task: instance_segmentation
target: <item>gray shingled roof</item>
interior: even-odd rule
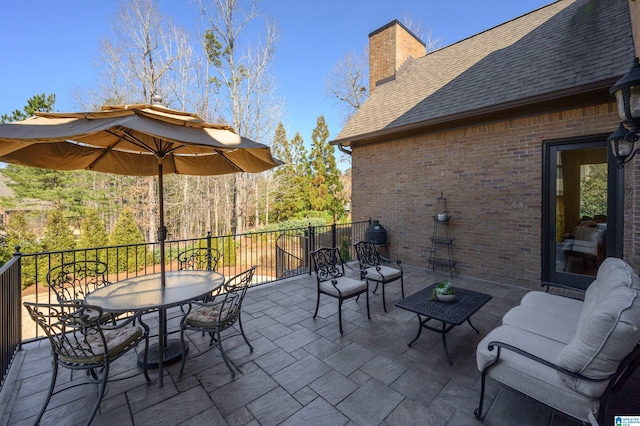
[[[454,115],[541,95],[548,94],[618,77],[624,74],[631,66],[634,54],[627,0],[561,0],[419,58],[410,60],[397,72],[396,79],[376,87],[362,107],[348,122],[335,140],[343,143],[358,139],[358,136]]]

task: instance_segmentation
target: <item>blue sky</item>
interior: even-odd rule
[[[342,110],[325,94],[325,81],[334,65],[350,52],[362,53],[368,42],[368,34],[395,19],[411,16],[435,37],[441,37],[446,46],[553,2],[549,0],[386,0],[262,0],[259,4],[262,13],[276,19],[281,32],[275,55],[274,70],[278,85],[278,93],[285,101],[285,114],[282,119],[290,139],[298,131],[308,144],[318,116],[323,113],[330,129],[330,139],[335,138],[343,126]],[[116,14],[119,2],[102,0],[3,0],[0,9],[0,114],[8,114],[17,109],[22,109],[28,98],[38,93],[57,94],[56,111],[76,111],[78,107],[71,96],[72,90],[92,87],[96,80],[94,62],[98,59],[98,38],[110,35],[110,22]],[[187,29],[196,28],[197,12],[192,0],[158,0],[161,13],[171,16],[174,22]]]

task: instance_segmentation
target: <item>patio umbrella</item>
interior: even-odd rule
[[[167,234],[164,222],[163,179],[164,174],[219,175],[240,172],[262,172],[282,163],[272,157],[269,147],[237,135],[230,126],[208,123],[196,114],[168,109],[160,105],[137,104],[135,105],[103,106],[100,112],[58,113],[36,113],[34,117],[18,122],[0,124],[0,162],[57,170],[75,170],[82,169],[115,174],[141,176],[158,176],[159,212],[158,240],[160,244],[160,276],[162,288],[166,286],[165,257],[165,242]],[[166,329],[166,313],[160,308],[161,331]]]
[[[165,281],[165,254],[164,243],[167,232],[164,222],[163,179],[164,174],[217,175],[240,172],[262,172],[282,163],[274,159],[268,147],[236,134],[230,126],[208,123],[196,114],[169,109],[160,105],[136,104],[131,105],[103,106],[99,112],[55,113],[36,112],[34,117],[18,122],[0,124],[0,162],[57,170],[74,170],[83,169],[115,174],[141,176],[158,175],[159,213],[158,239],[160,243],[161,277],[163,285]]]

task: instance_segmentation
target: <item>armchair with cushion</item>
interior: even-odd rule
[[[231,365],[233,362],[228,359],[224,350],[223,341],[233,336],[241,335],[252,352],[253,348],[243,330],[241,314],[242,303],[257,267],[253,265],[251,268],[225,281],[220,291],[213,300],[205,302],[194,301],[182,306],[184,313],[180,323],[181,339],[183,346],[182,366],[179,373],[181,376],[185,366],[187,351],[187,345],[185,332],[189,330],[199,331],[210,334],[209,348],[196,356],[202,355],[212,349],[217,348],[232,376],[235,376],[235,372]],[[228,334],[223,337],[222,333],[232,327],[237,322],[241,332],[233,334]]]
[[[111,363],[120,358],[133,349],[141,342],[145,343],[143,362],[143,372],[147,383],[151,382],[147,370],[147,360],[149,329],[138,314],[116,325],[107,325],[100,322],[103,312],[99,306],[68,304],[43,304],[24,302],[25,307],[31,317],[45,333],[50,342],[53,358],[53,373],[46,400],[34,424],[39,424],[53,395],[80,385],[98,384],[98,396],[86,425],[90,424],[96,415],[106,391]],[[59,366],[73,370],[85,370],[87,379],[55,390]],[[115,380],[129,379],[132,375]]]
[[[369,308],[368,282],[352,278],[345,276],[345,266],[337,248],[322,248],[311,252],[311,257],[313,266],[313,270],[317,280],[317,302],[315,311],[313,318],[315,319],[318,313],[321,293],[338,299],[338,305],[339,325],[340,333],[343,334],[342,319],[342,307],[343,301],[354,297],[358,298],[363,292],[366,296],[367,316],[371,319]]]
[[[486,376],[490,377],[582,422],[596,424],[613,424],[613,419],[604,420],[607,404],[640,362],[640,278],[623,259],[607,258],[599,267],[595,281],[588,287],[582,300],[539,291],[531,291],[522,298],[520,304],[507,312],[502,319],[502,324],[490,332],[477,346],[476,358],[478,369],[482,372],[480,402],[475,416],[482,417]]]
[[[361,270],[366,271],[361,274],[361,279],[375,282],[376,286],[373,292],[375,294],[380,283],[382,286],[382,295],[384,311],[387,313],[385,293],[385,288],[386,284],[399,280],[400,282],[402,297],[405,298],[404,293],[403,272],[400,260],[386,258],[380,255],[374,242],[368,241],[369,242],[361,241],[354,245]],[[387,264],[395,263],[396,267],[391,267],[381,263],[381,261]]]

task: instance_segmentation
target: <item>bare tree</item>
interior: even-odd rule
[[[364,54],[360,55],[353,52],[347,53],[345,57],[337,63],[331,71],[326,82],[326,90],[329,95],[336,98],[339,104],[344,110],[344,122],[348,121],[351,117],[361,106],[368,96],[367,79],[368,81],[368,67],[367,60],[368,54],[366,50]]]
[[[105,104],[152,103],[153,94],[161,95],[165,105],[176,109],[202,111],[208,111],[209,101],[203,93],[205,82],[202,75],[205,70],[204,58],[194,51],[186,31],[174,25],[169,17],[160,14],[156,0],[130,0],[121,2],[113,21],[111,34],[100,39],[100,53],[96,63],[98,78],[96,87],[84,92],[76,92],[76,101],[87,110],[94,110]],[[137,178],[146,182],[147,191],[140,194],[140,205],[145,208],[137,220],[145,227],[147,239],[154,240],[157,226],[157,177]],[[193,209],[187,209],[186,203],[173,203],[167,209],[168,227],[176,232],[181,229],[180,222],[197,217]],[[187,213],[191,214],[189,218],[184,218]]]
[[[369,69],[368,64],[368,49],[364,49],[362,54],[351,52],[347,53],[331,70],[326,81],[326,92],[328,96],[336,98],[339,106],[344,110],[344,122],[346,123],[361,106],[369,95],[368,86]],[[443,42],[442,37],[434,38],[431,30],[425,31],[421,20],[417,20],[405,14],[403,21],[404,25],[417,37],[425,42],[427,54],[440,48]]]
[[[273,56],[274,46],[278,37],[278,30],[275,23],[267,18],[264,22],[264,38],[256,42],[249,41],[245,34],[250,32],[249,26],[260,25],[256,0],[245,2],[237,0],[197,0],[207,24],[207,28],[204,35],[204,45],[211,73],[209,82],[225,101],[225,106],[222,110],[224,115],[238,134],[260,141],[265,139],[272,133],[280,117],[282,103],[275,95],[275,80],[270,72]],[[256,178],[243,174],[233,176],[233,203],[232,232],[239,233],[243,231],[246,215],[250,210],[251,203],[249,199],[251,185],[249,181]],[[248,7],[244,8],[244,3],[248,3]]]

